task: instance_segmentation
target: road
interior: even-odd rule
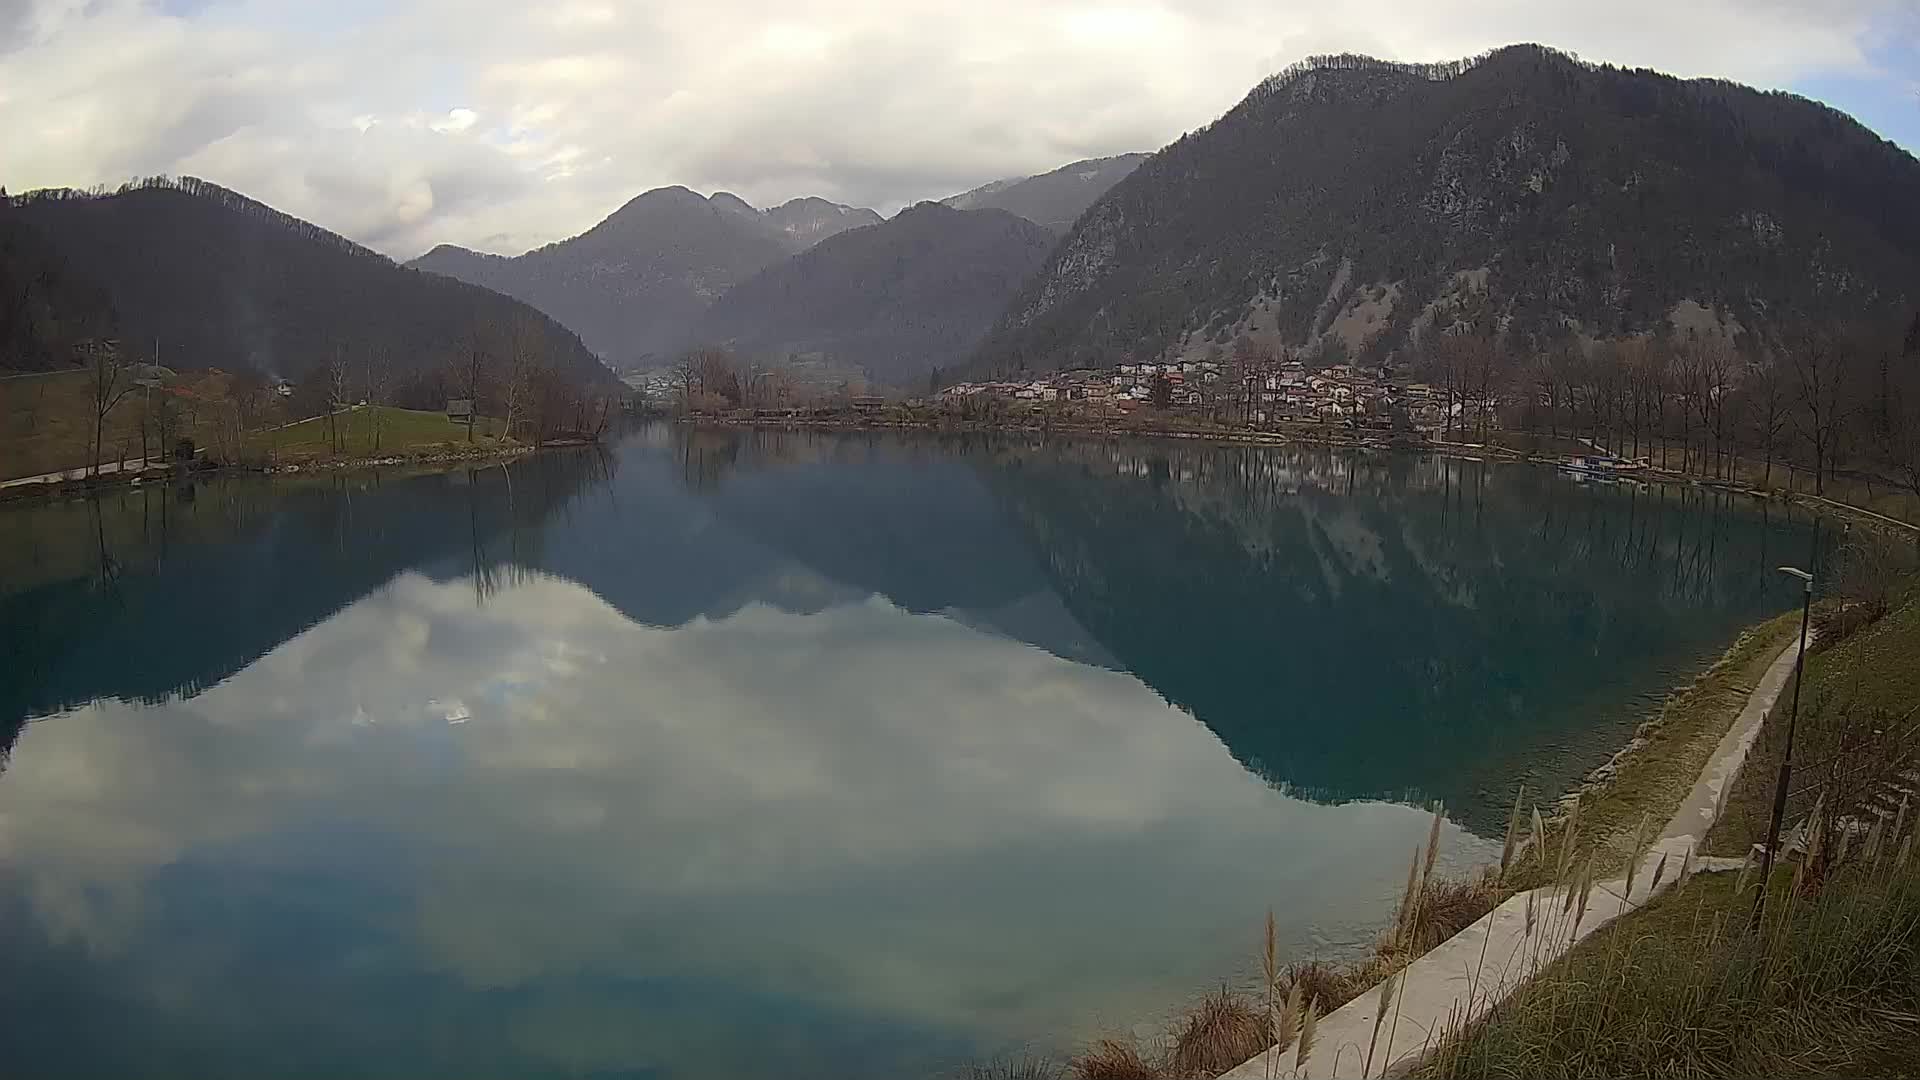
[[[39,484],[84,479],[88,474],[88,469],[84,466],[77,468],[0,481],[0,489],[4,489]],[[166,463],[134,461],[123,462],[103,462],[98,469],[99,474],[116,474],[121,472],[136,473],[151,469],[167,469]]]

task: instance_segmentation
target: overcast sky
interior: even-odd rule
[[[0,184],[12,189],[119,182],[136,174],[194,174],[229,186],[404,259],[443,241],[510,254],[581,231],[644,189],[678,182],[701,192],[728,189],[761,206],[808,193],[888,211],[1007,175],[1039,172],[1077,158],[1156,148],[1225,111],[1265,74],[1310,54],[1348,50],[1410,61],[1456,58],[1515,41],[1540,41],[1594,59],[1795,90],[1837,105],[1910,150],[1920,149],[1920,4],[1913,0],[1390,0],[1334,5],[1321,0],[977,0],[620,2],[581,0],[0,0]]]

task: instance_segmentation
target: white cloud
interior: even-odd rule
[[[467,131],[478,122],[478,114],[469,109],[457,108],[449,111],[443,119],[432,122],[429,126],[432,131],[443,134],[455,134]]]
[[[442,241],[515,251],[582,230],[639,191],[667,183],[735,191],[762,205],[812,193],[886,209],[1083,156],[1154,148],[1220,114],[1269,71],[1311,53],[1350,50],[1419,61],[1457,57],[1518,40],[1537,40],[1596,59],[1779,86],[1816,72],[1869,71],[1861,43],[1896,0],[1743,0],[1479,3],[1458,11],[1416,0],[1330,7],[1301,0],[1097,0],[1081,3],[797,0],[772,17],[755,2],[506,4],[500,0],[418,0],[405,4],[288,5],[267,0],[160,6],[128,0],[0,2],[0,29],[16,41],[0,48],[0,182],[12,187],[109,182],[153,172],[198,172],[404,258]]]

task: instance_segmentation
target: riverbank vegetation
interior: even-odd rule
[[[1920,591],[1900,549],[1860,536],[1836,557],[1836,592],[1820,602],[1827,636],[1806,658],[1781,859],[1764,885],[1754,870],[1767,835],[1792,706],[1792,688],[1780,696],[1708,839],[1708,850],[1743,860],[1742,871],[1706,876],[1599,931],[1474,1025],[1447,1038],[1420,1074],[1434,1078],[1656,1075],[1688,1077],[1914,1075],[1920,1072],[1920,854],[1914,851],[1920,820]]]
[[[1776,873],[1758,923],[1752,922],[1759,883],[1747,874],[1697,875],[1639,911],[1597,931],[1463,1036],[1447,1040],[1417,1074],[1427,1078],[1605,1076],[1756,1077],[1910,1076],[1920,1069],[1920,862],[1912,854],[1913,825],[1896,837],[1884,832],[1877,846],[1863,845],[1810,874],[1804,862]]]
[[[139,360],[108,339],[82,341],[83,367],[0,379],[0,481],[51,474],[81,474],[86,483],[105,482],[139,472],[211,465],[269,468],[292,464],[417,457],[435,452],[466,457],[557,442],[592,441],[604,433],[621,400],[546,361],[535,334],[511,326],[491,336],[476,335],[456,365],[397,384],[391,361],[375,353],[341,356],[299,384],[272,381],[254,371],[178,372]]]

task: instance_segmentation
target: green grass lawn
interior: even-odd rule
[[[274,430],[253,433],[247,440],[248,457],[270,458],[280,463],[301,462],[335,457],[358,458],[389,454],[405,455],[439,447],[468,447],[469,435],[466,425],[450,422],[442,412],[413,410],[384,406],[366,406],[335,415],[331,430],[327,417],[314,417]],[[480,418],[470,445],[489,449],[511,444],[499,437],[501,422],[495,418]],[[339,449],[334,446],[334,434],[338,433]]]
[[[91,459],[92,419],[89,374],[78,370],[0,379],[0,480],[82,468]],[[414,455],[434,446],[468,445],[467,427],[448,421],[442,412],[382,407],[360,407],[336,416],[342,443],[336,454],[324,416],[248,434],[241,455],[248,462],[298,463],[336,457],[359,458],[375,455],[374,420],[377,412],[380,422],[378,454]],[[188,373],[168,379],[179,421],[178,434],[215,453],[220,444],[216,420],[222,411],[227,375]],[[102,461],[141,457],[141,422],[150,395],[144,390],[129,395],[110,413],[105,428]],[[474,433],[474,445],[487,448],[502,447],[499,419],[482,418]],[[165,453],[150,425],[148,451],[157,456]],[[283,406],[275,400],[268,415],[278,414]]]

